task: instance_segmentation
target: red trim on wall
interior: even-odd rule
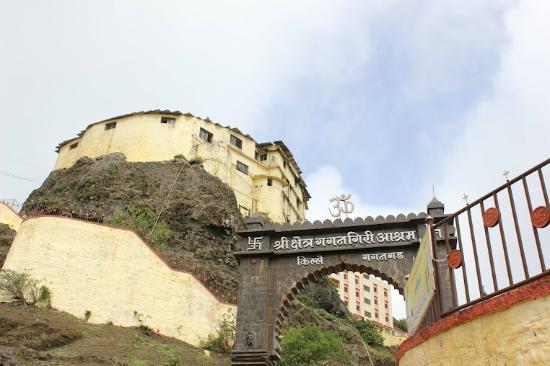
[[[550,295],[550,273],[541,278],[504,293],[498,296],[476,304],[469,307],[463,310],[452,314],[442,319],[421,331],[404,341],[398,349],[395,355],[396,364],[399,365],[400,360],[406,352],[428,340],[452,328],[457,326],[487,315],[503,311],[517,304]]]
[[[109,225],[68,217],[64,217],[49,215],[36,215],[38,216],[26,217],[23,218],[23,222],[34,219],[39,218],[45,217],[50,218],[71,220],[87,224],[95,225],[112,229],[116,230],[125,231],[131,233],[145,245],[159,260],[171,270],[173,271],[187,274],[191,276],[205,289],[221,304],[236,306],[236,304],[234,304],[222,301],[207,287],[196,277],[193,273],[173,268],[145,241],[134,231],[130,229],[116,227]]]

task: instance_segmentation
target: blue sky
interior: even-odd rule
[[[396,1],[200,1],[93,1],[0,1],[0,96],[2,135],[0,177],[0,197],[22,200],[46,178],[54,163],[56,143],[73,136],[91,122],[134,111],[160,108],[186,111],[243,129],[260,141],[284,140],[290,147],[303,170],[312,196],[310,218],[328,218],[327,201],[337,193],[351,192],[360,216],[424,210],[435,184],[436,195],[452,210],[460,208],[463,192],[474,198],[503,182],[502,172],[506,169],[515,175],[550,156],[550,63],[550,3],[542,1],[448,1],[424,0]]]

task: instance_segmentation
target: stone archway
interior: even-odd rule
[[[236,254],[240,264],[240,274],[237,323],[235,346],[232,356],[232,366],[254,365],[277,365],[280,349],[278,339],[280,328],[292,300],[308,283],[317,281],[329,274],[347,270],[371,273],[386,280],[402,293],[425,229],[425,222],[428,215],[439,219],[445,217],[442,204],[434,199],[428,206],[428,214],[425,213],[361,219],[351,219],[287,225],[275,225],[265,222],[259,217],[252,217],[247,220],[247,229],[240,231]],[[448,278],[441,276],[440,281],[442,309],[451,308],[451,296]],[[446,255],[446,249],[440,233],[436,232],[436,245],[438,257]]]

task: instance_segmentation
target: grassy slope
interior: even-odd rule
[[[0,364],[7,359],[17,362],[17,365],[58,365],[63,366],[76,365],[164,365],[215,366],[228,365],[230,361],[227,356],[213,354],[209,357],[201,350],[178,340],[162,336],[147,336],[137,328],[127,328],[108,325],[92,325],[65,313],[50,309],[7,304],[0,304]]]

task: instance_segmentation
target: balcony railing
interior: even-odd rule
[[[434,273],[436,281],[436,293],[429,310],[419,329],[427,326],[441,318],[550,274],[547,264],[550,259],[550,205],[545,180],[547,181],[550,159],[547,159],[444,219],[431,225],[432,238],[435,238],[435,230],[440,228],[445,244],[446,256],[434,258]],[[442,287],[450,284],[451,297],[445,301],[441,295]],[[434,242],[432,248],[436,247]]]

